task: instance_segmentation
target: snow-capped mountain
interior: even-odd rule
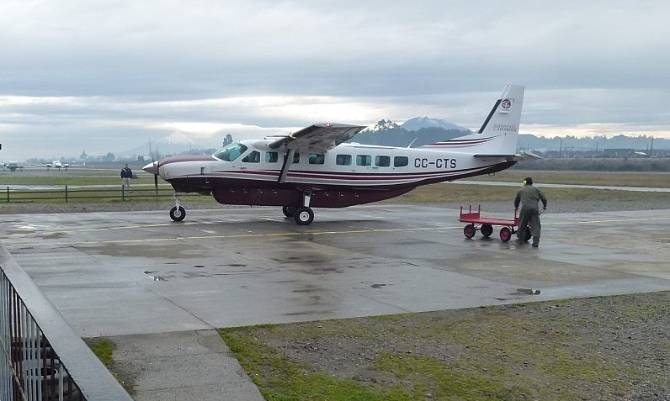
[[[469,134],[471,131],[445,120],[435,119],[427,117],[417,117],[406,121],[404,124],[400,125],[391,120],[385,119],[380,120],[376,124],[365,129],[355,136],[352,141],[357,143],[377,145],[406,147],[407,146],[416,147],[437,142],[437,141],[455,138]]]
[[[399,126],[397,123],[389,119],[390,120],[384,119],[380,119],[375,125],[371,126],[369,126],[363,130],[361,131],[367,133],[372,133],[377,132],[398,128]]]
[[[454,130],[469,131],[465,128],[460,126],[443,119],[432,118],[424,116],[425,117],[418,117],[412,118],[404,122],[400,127],[408,131],[417,131],[423,128],[441,128],[447,130]]]

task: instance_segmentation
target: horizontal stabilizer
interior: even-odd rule
[[[497,159],[504,158],[509,160],[520,161],[528,161],[533,160],[542,159],[542,157],[533,153],[529,152],[523,152],[516,154],[475,154],[473,157],[483,159],[490,159],[492,158]]]

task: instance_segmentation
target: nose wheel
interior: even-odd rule
[[[180,204],[180,200],[178,194],[175,194],[174,198],[175,200],[175,206],[171,209],[169,213],[171,218],[174,222],[179,222],[183,221],[186,216],[186,211]]]
[[[172,220],[176,222],[180,222],[183,221],[186,216],[186,212],[184,208],[181,206],[176,206],[171,209],[169,213]]]

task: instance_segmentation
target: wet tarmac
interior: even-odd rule
[[[457,210],[427,206],[377,205],[335,210],[317,210],[315,224],[303,228],[284,218],[278,208],[229,208],[190,211],[184,223],[171,223],[166,212],[124,212],[6,215],[0,217],[0,239],[82,337],[171,332],[233,326],[413,312],[548,299],[663,290],[670,290],[670,210],[543,215],[543,240],[539,249],[499,241],[496,228],[492,239],[465,240]],[[530,289],[540,289],[540,295],[531,295]]]

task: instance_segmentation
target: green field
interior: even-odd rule
[[[521,184],[525,177],[531,176],[536,183],[571,184],[578,185],[632,186],[643,187],[661,187],[665,188],[670,187],[670,173],[656,172],[605,172],[583,171],[563,171],[521,170],[514,169],[503,171],[495,174],[470,178],[473,180],[517,182]]]
[[[475,185],[461,184],[455,183],[442,183],[420,187],[400,197],[390,199],[384,202],[401,204],[412,203],[473,203],[503,201],[512,202],[517,192],[521,188],[522,184],[517,187],[505,187],[485,185]],[[542,190],[551,202],[562,201],[624,202],[649,201],[667,202],[670,206],[670,193],[638,192],[573,188],[547,188]]]
[[[121,179],[118,174],[112,171],[108,172],[95,171],[41,172],[27,171],[10,173],[12,172],[4,171],[0,173],[0,188],[6,185],[75,185],[79,186],[88,185],[121,185]],[[154,180],[153,175],[142,173],[136,173],[137,179],[132,180],[131,184],[153,184]],[[164,182],[162,179],[158,182]]]
[[[670,321],[670,293],[653,294],[570,300],[518,305],[351,319],[224,329],[219,332],[268,401],[371,401],[392,400],[497,401],[548,400],[552,401],[654,399],[653,394],[667,394],[670,383],[663,361],[670,361],[670,341],[665,334]],[[651,398],[641,397],[647,391]]]
[[[508,170],[493,176],[474,177],[475,180],[519,182],[519,187],[501,187],[485,185],[470,185],[454,183],[443,183],[420,187],[405,195],[385,201],[391,203],[473,203],[503,201],[511,201],[522,184],[521,180],[528,175],[532,175],[538,183],[585,184],[632,186],[670,187],[670,173],[614,173],[537,171],[533,172],[513,170]],[[64,190],[65,186],[114,185],[114,188],[77,190],[69,188],[67,202],[98,203],[120,202],[124,201],[120,188],[120,180],[114,172],[95,171],[39,172],[28,171],[13,173],[6,172],[0,173],[0,203],[7,202],[7,192],[2,190],[3,185],[57,185],[64,188],[57,190],[36,193],[14,192],[9,194],[10,202],[33,203],[66,203],[66,196]],[[543,191],[551,201],[634,202],[639,201],[664,202],[670,205],[670,193],[665,193],[620,191],[573,188],[548,188]],[[157,200],[152,194],[153,176],[140,172],[137,179],[132,181],[133,190],[125,197],[125,201],[144,202]],[[213,203],[211,197],[199,196],[190,196],[184,200],[195,203]],[[160,179],[162,199],[167,200],[172,194],[169,185]]]

